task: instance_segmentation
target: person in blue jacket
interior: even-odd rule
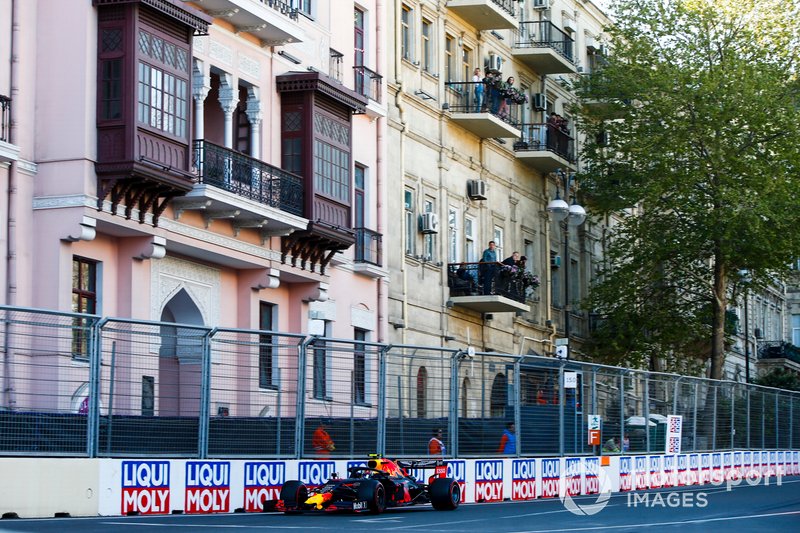
[[[511,454],[516,454],[516,442],[515,425],[513,422],[509,422],[501,438],[500,445],[498,449],[498,453]]]

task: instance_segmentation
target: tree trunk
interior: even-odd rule
[[[727,273],[723,264],[721,253],[715,254],[713,284],[713,296],[712,300],[713,310],[712,326],[710,378],[719,380],[723,379],[723,373],[725,357],[725,325],[727,305]]]

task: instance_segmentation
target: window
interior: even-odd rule
[[[303,161],[303,130],[302,125],[303,113],[300,106],[285,106],[283,111],[282,124],[282,168],[296,174],[303,175],[303,169],[302,165]]]
[[[456,207],[450,206],[448,210],[448,261],[452,263],[460,262],[459,251],[459,244],[460,240],[459,236],[458,217],[459,212]]]
[[[314,127],[316,135],[314,139],[314,183],[315,193],[328,196],[349,205],[350,201],[350,155],[349,151],[350,135],[349,125],[344,124],[317,110],[314,115]]]
[[[453,79],[454,69],[454,50],[455,40],[453,36],[447,34],[445,42],[445,81],[449,82],[452,81],[456,81]]]
[[[327,387],[329,381],[328,376],[329,369],[328,368],[329,361],[326,341],[322,340],[317,340],[313,346],[313,397],[316,399],[325,400],[329,399]],[[329,337],[331,332],[331,326],[332,322],[326,320],[324,323],[324,337]]]
[[[411,61],[412,59],[412,43],[411,39],[412,23],[412,11],[410,7],[406,5],[402,5],[401,22],[401,50],[402,58]]]
[[[472,74],[473,68],[471,67],[472,61],[471,59],[472,55],[472,50],[465,46],[462,50],[462,76],[461,81],[468,82],[472,80]]]
[[[142,376],[142,380],[141,384],[142,388],[141,399],[141,416],[154,416],[154,411],[155,381],[153,376]]]
[[[274,348],[273,343],[273,336],[270,334],[259,334],[259,349],[258,372],[259,388],[270,388],[275,386],[274,375],[275,361],[273,352]],[[259,307],[259,330],[269,332],[274,330],[275,305],[264,302],[260,302]]]
[[[577,260],[570,259],[569,284],[570,297],[568,303],[573,306],[581,300],[580,288],[581,289],[579,281],[580,275],[579,265]]]
[[[329,49],[329,76],[337,81],[341,83],[342,81],[343,54],[333,49]]]
[[[478,262],[478,252],[475,240],[476,219],[465,215],[464,225],[465,243],[465,260],[468,262]]]
[[[435,245],[435,234],[430,233],[428,234],[424,234],[423,238],[424,256],[427,261],[431,261],[434,259]],[[424,213],[435,213],[434,205],[434,201],[430,199],[425,199],[424,204]]]
[[[494,240],[496,245],[496,250],[498,261],[501,261],[505,256],[503,251],[504,243],[504,231],[501,227],[495,226],[493,232],[493,236],[492,240]]]
[[[354,347],[353,380],[353,402],[356,404],[366,404],[366,360],[365,345],[357,341],[365,342],[367,339],[367,331],[359,328],[354,328],[354,339],[356,343]]]
[[[364,12],[356,8],[354,12],[354,67],[365,66],[365,57]],[[365,86],[365,78],[366,74],[363,69],[355,69],[355,89],[357,93],[364,94]]]
[[[530,272],[533,272],[533,264],[535,255],[534,252],[534,242],[525,238],[524,242],[523,255],[527,258],[525,269]]]
[[[432,33],[432,24],[430,20],[422,19],[421,32],[422,45],[421,50],[421,57],[422,69],[426,72],[431,72],[433,67],[432,60],[432,45],[431,41]]]
[[[405,231],[405,253],[409,255],[414,255],[416,249],[415,245],[416,237],[416,220],[414,196],[414,191],[410,190],[404,190],[404,197]]]
[[[794,314],[791,316],[792,338],[792,344],[795,346],[800,346],[800,314]]]
[[[140,29],[138,41],[139,49],[138,78],[138,109],[137,114],[139,122],[160,131],[183,139],[187,137],[189,51],[148,32]]]
[[[236,150],[247,155],[251,155],[251,124],[246,111],[248,96],[248,92],[247,87],[239,86],[239,99],[234,116],[235,134],[234,145]]]
[[[470,381],[468,377],[465,377],[462,382],[461,401],[461,408],[462,414],[460,415],[464,418],[468,418],[468,410],[469,404],[468,395],[470,387]]]
[[[561,276],[556,266],[552,267],[551,284],[552,306],[558,308],[562,307],[561,284],[560,282]],[[556,251],[551,251],[550,256],[551,265],[556,265],[559,257]]]
[[[427,386],[428,374],[425,367],[420,367],[417,372],[416,385],[416,396],[417,418],[425,418],[427,415]]]
[[[313,14],[312,11],[312,0],[292,0],[294,7],[302,14],[306,15],[307,17],[311,18]]]
[[[98,301],[97,288],[97,272],[98,262],[75,256],[73,260],[72,281],[72,313],[96,314]],[[72,350],[73,357],[80,358],[89,358],[89,321],[76,317],[73,321]]]
[[[366,168],[359,164],[355,164],[354,183],[354,228],[362,228],[366,227],[365,214],[365,176]]]
[[[113,28],[102,28],[100,34],[99,67],[99,120],[112,120],[121,118],[123,74],[122,76],[124,50],[123,43],[123,32],[121,28],[111,27]]]

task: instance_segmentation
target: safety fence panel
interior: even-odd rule
[[[200,423],[202,414],[207,407],[204,379],[204,368],[207,355],[209,328],[158,322],[132,321],[113,319],[101,324],[99,348],[99,425],[97,454],[101,456],[136,455],[164,455],[184,457],[195,457],[202,453],[202,440],[204,433]]]
[[[249,331],[226,329],[215,331],[211,337],[208,427],[208,456],[213,457],[234,457],[238,456],[265,457],[296,456],[298,361],[303,336],[294,336],[268,331]]]
[[[596,371],[595,378],[596,414],[601,416],[601,448],[604,453],[621,453],[623,445],[623,433],[625,409],[624,410],[623,374],[620,370],[603,368]]]
[[[89,356],[95,343],[94,326],[99,317],[85,315],[61,314],[18,308],[0,307],[0,341],[2,345],[2,361],[0,365],[0,455],[84,455],[89,453],[88,445],[89,383],[90,379]]]
[[[450,455],[455,445],[455,437],[453,433],[457,430],[451,422],[452,392],[451,388],[454,360],[459,355],[458,351],[426,347],[404,346],[392,346],[385,354],[385,408],[386,412],[385,453],[390,456],[409,457],[427,457],[430,440],[435,437],[444,443],[444,455]],[[441,437],[436,436],[437,430],[441,430]],[[476,384],[480,389],[481,383],[476,380]]]
[[[380,377],[383,346],[365,342],[324,338],[316,338],[305,347],[304,364],[301,370],[305,386],[301,434],[303,456],[320,458],[335,457],[363,457],[370,453],[379,453],[379,403],[381,399]]]

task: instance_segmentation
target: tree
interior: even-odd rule
[[[579,103],[573,111],[586,142],[581,156],[584,170],[578,175],[585,203],[613,223],[606,245],[606,259],[587,305],[601,317],[590,348],[593,355],[617,363],[665,362],[670,370],[688,370],[710,361],[710,377],[722,379],[726,336],[726,310],[746,283],[750,289],[763,287],[787,273],[789,263],[800,256],[800,148],[800,84],[798,80],[800,5],[774,0],[618,0],[612,7],[615,23],[607,31],[609,55],[600,59],[593,73],[574,83]],[[744,268],[750,272],[746,279],[739,274]]]
[[[759,377],[755,381],[756,385],[760,385],[787,390],[800,391],[800,377],[796,374],[790,371],[783,369],[773,369],[773,370]]]

